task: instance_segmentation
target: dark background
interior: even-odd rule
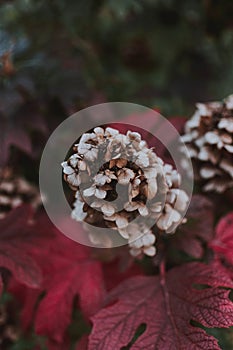
[[[50,1],[18,0],[16,1],[0,1],[0,20],[1,92],[0,109],[8,119],[26,99],[35,99],[48,119],[52,119],[51,107],[56,115],[57,123],[60,116],[101,101],[122,101],[139,103],[152,107],[159,107],[165,115],[191,114],[196,101],[219,99],[232,92],[233,70],[233,3],[229,0],[143,0],[96,1],[64,0]],[[33,112],[29,117],[33,119]]]

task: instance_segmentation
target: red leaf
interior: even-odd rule
[[[233,213],[230,213],[221,219],[217,226],[216,230],[216,234],[215,239],[208,245],[219,255],[225,258],[227,262],[233,265]]]
[[[165,275],[163,268],[160,276],[150,277],[134,277],[124,282],[112,291],[108,299],[110,305],[98,312],[92,319],[94,325],[89,340],[89,350],[119,350],[131,342],[139,326],[145,323],[146,329],[131,346],[132,350],[148,350],[157,349],[166,350],[171,349],[176,350],[215,350],[220,349],[215,338],[209,335],[202,329],[189,323],[192,319],[206,327],[228,327],[233,325],[233,303],[228,299],[229,291],[219,288],[219,286],[232,288],[233,284],[223,272],[219,265],[209,266],[199,263],[191,263],[172,269]],[[207,285],[211,288],[197,288],[196,285]]]
[[[213,238],[214,232],[214,214],[213,205],[205,196],[199,195],[194,195],[191,201],[190,206],[186,215],[187,223],[181,226],[178,233],[174,236],[173,241],[173,245],[177,247],[180,250],[196,258],[202,258],[204,251],[203,244],[209,241]]]
[[[35,307],[38,299],[42,291],[43,290],[29,288],[24,285],[18,283],[15,279],[11,279],[9,284],[7,290],[17,298],[17,300],[23,307],[20,313],[21,325],[23,330],[26,331],[28,330],[32,323],[34,318],[36,309]]]
[[[37,295],[26,292],[26,296],[30,297],[29,302],[27,297],[21,299],[23,302],[23,318],[22,323],[27,326],[29,322],[29,315],[35,307],[36,301],[41,292],[45,292],[45,295],[40,302],[35,314],[35,328],[37,333],[48,336],[50,340],[59,343],[63,343],[65,332],[71,321],[71,314],[75,297],[79,296],[79,304],[84,316],[88,317],[96,312],[100,307],[105,294],[101,263],[92,258],[90,247],[83,246],[67,238],[58,231],[50,224],[49,220],[41,217],[38,222],[38,226],[43,226],[43,231],[54,231],[53,239],[47,239],[43,245],[33,246],[30,250],[31,255],[43,271],[43,283]],[[15,292],[17,295],[17,288],[13,288]]]
[[[32,216],[32,212],[29,206],[25,205],[11,211],[4,219],[0,220],[0,266],[10,270],[16,279],[20,282],[26,285],[34,288],[39,286],[42,278],[40,269],[35,262],[26,251],[26,247],[30,246],[32,237],[34,237],[33,226],[29,224],[29,220]]]

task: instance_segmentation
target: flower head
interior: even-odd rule
[[[79,221],[83,221],[92,225],[115,230],[128,242],[132,256],[143,254],[153,256],[156,251],[154,244],[156,240],[155,233],[151,226],[152,221],[157,223],[157,230],[172,232],[182,219],[182,213],[187,210],[188,198],[185,192],[179,189],[181,178],[173,167],[164,163],[141,137],[140,133],[128,131],[125,135],[112,128],[105,129],[98,127],[93,132],[82,135],[79,143],[74,146],[74,153],[69,159],[62,163],[64,179],[76,193],[71,217]],[[98,241],[95,237],[92,241]]]

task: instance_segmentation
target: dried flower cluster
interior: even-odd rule
[[[15,176],[12,169],[6,167],[1,169],[0,170],[0,219],[5,217],[6,213],[24,203],[31,203],[34,207],[38,206],[41,202],[40,196],[37,188],[30,184],[24,179],[21,177]]]
[[[197,109],[191,119],[186,122],[185,129],[185,133],[182,137],[182,139],[186,144],[193,162],[196,178],[203,181],[203,191],[215,191],[221,193],[228,189],[233,187],[233,95],[231,95],[222,102],[200,103],[196,104]]]
[[[93,132],[83,134],[78,144],[74,145],[74,154],[66,161],[62,163],[65,180],[76,193],[73,206],[72,217],[78,221],[84,221],[94,226],[111,228],[117,230],[128,242],[131,254],[135,256],[143,253],[152,257],[156,252],[154,245],[156,238],[151,229],[151,219],[155,223],[158,230],[171,232],[182,219],[182,213],[187,209],[188,198],[187,194],[179,189],[180,183],[180,175],[169,165],[165,164],[155,153],[153,149],[149,149],[146,142],[142,140],[140,133],[128,131],[126,135],[119,133],[119,131],[109,127],[105,129],[98,127]],[[134,221],[138,217],[143,219]]]

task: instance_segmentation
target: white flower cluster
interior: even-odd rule
[[[203,189],[206,191],[224,192],[227,188],[231,188],[233,185],[233,95],[231,95],[222,102],[200,103],[196,105],[197,109],[191,119],[186,122],[185,129],[185,133],[182,137],[182,141],[185,142],[194,164],[194,168],[196,171],[196,178],[202,180],[204,184]]]
[[[111,228],[118,231],[121,236],[128,241],[131,253],[135,256],[143,253],[152,257],[156,252],[154,245],[156,238],[151,228],[151,222],[156,225],[157,230],[172,232],[182,219],[182,213],[187,210],[188,196],[183,190],[179,189],[180,183],[180,175],[169,165],[165,164],[156,154],[153,149],[148,148],[147,143],[142,140],[140,133],[128,131],[126,136],[117,130],[109,127],[105,129],[98,127],[91,132],[83,134],[78,144],[74,145],[74,154],[66,161],[62,163],[63,171],[65,180],[75,192],[75,199],[71,216],[78,221],[83,221],[94,226]]]
[[[9,211],[19,206],[24,203],[30,203],[32,206],[37,207],[41,204],[41,200],[38,189],[23,178],[15,175],[12,169],[7,167],[3,167],[5,168],[0,168],[0,219],[4,218]]]

